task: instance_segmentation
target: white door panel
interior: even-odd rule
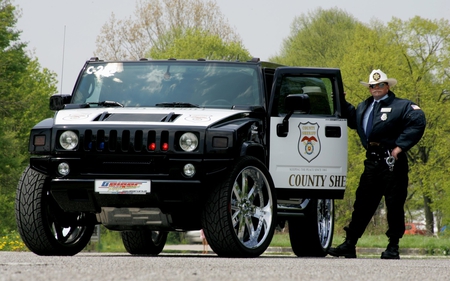
[[[323,118],[317,118],[317,116],[305,115],[301,117],[292,116],[289,120],[289,130],[286,137],[279,137],[277,134],[277,124],[282,124],[283,117],[271,117],[270,158],[269,169],[274,181],[276,188],[301,189],[345,190],[347,169],[347,123],[345,119]]]

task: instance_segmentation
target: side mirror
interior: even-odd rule
[[[70,95],[55,94],[50,97],[50,105],[49,103],[50,110],[56,111],[64,109],[66,104],[70,103],[72,96]]]
[[[310,103],[309,96],[306,94],[290,94],[285,99],[285,107],[288,113],[283,120],[281,124],[277,124],[277,135],[280,137],[287,137],[289,130],[289,119],[294,112],[295,111],[300,111],[304,113],[309,113],[311,108]]]
[[[305,113],[309,113],[311,109],[309,96],[306,94],[289,94],[285,99],[285,107],[288,112],[296,111],[300,111]]]

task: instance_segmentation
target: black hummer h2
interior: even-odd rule
[[[50,108],[56,111],[54,117],[40,122],[31,131],[29,147],[31,159],[19,182],[16,201],[16,217],[20,234],[27,247],[37,255],[74,255],[81,251],[89,241],[96,224],[102,224],[108,229],[120,231],[125,248],[129,253],[139,255],[157,255],[163,250],[168,232],[203,229],[211,247],[219,256],[254,257],[263,254],[271,241],[276,225],[284,226],[287,221],[293,251],[298,256],[324,256],[332,241],[334,222],[334,199],[343,198],[347,166],[347,135],[346,120],[340,116],[343,103],[343,88],[340,71],[336,69],[285,67],[253,59],[247,62],[234,62],[198,60],[177,60],[103,61],[93,57],[83,67],[71,95],[53,95],[50,100]]]

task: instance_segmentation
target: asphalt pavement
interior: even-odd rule
[[[429,257],[450,258],[450,253],[444,252],[439,251],[441,250],[435,250],[432,254],[426,251],[428,249],[420,249],[400,248],[400,254],[401,258],[410,258]],[[180,244],[178,245],[165,245],[163,252],[182,253],[203,254],[203,244]],[[383,248],[362,248],[356,247],[357,256],[362,257],[375,257],[380,256],[385,249]],[[278,254],[289,255],[295,255],[290,247],[269,247],[263,255],[274,255]],[[213,250],[208,246],[207,249],[207,254],[214,254]]]

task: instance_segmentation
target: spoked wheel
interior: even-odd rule
[[[202,218],[202,224],[210,246],[217,255],[228,257],[255,257],[260,255],[266,250],[270,243],[275,229],[276,201],[273,182],[267,169],[262,162],[253,157],[248,156],[240,159],[225,179],[216,186],[207,202]]]
[[[49,185],[47,177],[27,167],[22,175],[17,188],[16,199],[16,220],[20,236],[27,247],[36,254],[49,256],[51,255],[70,256],[79,253],[87,244],[90,240],[95,226],[93,220],[89,219],[88,214],[82,213],[72,213],[64,212],[55,202],[48,189]]]
[[[127,252],[133,255],[158,255],[163,249],[165,245],[167,239],[168,233],[162,231],[140,230],[134,231],[125,231],[121,232],[122,241]]]
[[[311,199],[305,211],[305,217],[294,218],[288,219],[289,234],[292,248],[295,254],[300,257],[310,256],[311,257],[325,257],[332,242],[334,227],[334,199]]]

